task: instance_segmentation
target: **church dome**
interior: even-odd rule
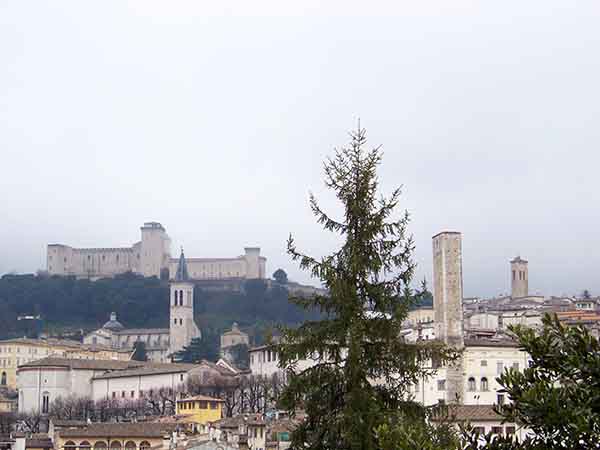
[[[110,320],[105,323],[102,328],[107,329],[113,331],[120,331],[124,329],[125,328],[121,323],[117,321],[117,316],[115,312],[112,312],[110,316]]]

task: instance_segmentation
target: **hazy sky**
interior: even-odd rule
[[[54,242],[80,246],[128,246],[139,239],[139,226],[145,221],[161,221],[173,240],[173,254],[182,244],[190,257],[226,257],[241,254],[245,245],[260,245],[270,273],[282,266],[294,280],[308,281],[285,254],[285,240],[292,231],[300,248],[319,257],[333,249],[339,241],[319,229],[307,206],[309,190],[336,213],[334,198],[323,187],[322,160],[347,141],[347,133],[360,117],[373,145],[382,144],[385,152],[380,174],[384,193],[403,183],[402,207],[411,212],[419,277],[431,278],[431,236],[445,228],[463,232],[464,295],[493,295],[509,291],[508,260],[519,254],[530,261],[530,291],[548,294],[579,293],[584,287],[600,295],[600,201],[598,171],[600,164],[600,3],[596,1],[455,1],[421,2],[280,1],[198,2],[107,1],[91,2],[0,0],[0,272],[32,272],[45,266],[46,243]]]

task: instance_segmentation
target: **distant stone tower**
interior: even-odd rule
[[[519,256],[518,256],[510,262],[511,266],[511,297],[515,298],[528,297],[528,261],[524,260]]]
[[[436,338],[442,340],[445,344],[459,349],[464,346],[463,329],[463,316],[462,301],[463,297],[462,268],[462,245],[461,234],[457,232],[442,232],[432,237],[433,251],[433,280],[434,314]],[[457,362],[446,367],[446,386],[445,399],[446,403],[453,403],[464,400],[458,397],[463,393],[464,378],[461,357]]]
[[[141,228],[141,234],[140,263],[138,269],[140,273],[147,277],[152,276],[160,277],[162,269],[168,268],[170,257],[170,248],[171,242],[169,237],[166,232],[165,228],[158,222],[146,222]]]
[[[193,298],[194,284],[189,279],[186,261],[182,250],[174,279],[170,282],[170,353],[172,354],[182,349],[190,343],[193,338],[201,337],[201,333],[194,320]]]
[[[433,278],[434,310],[434,318],[436,326],[436,337],[448,344],[463,347],[462,273],[462,251],[461,234],[457,232],[443,232],[433,236],[433,254],[434,274]]]

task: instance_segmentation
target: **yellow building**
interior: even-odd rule
[[[16,412],[17,410],[17,402],[16,398],[12,399],[13,398],[8,398],[3,395],[0,395],[0,413],[7,413]]]
[[[130,360],[130,351],[97,345],[82,344],[76,341],[50,338],[45,339],[18,338],[0,341],[0,386],[16,389],[16,375],[17,367],[23,364],[51,356],[56,357],[76,359],[109,360]]]
[[[195,423],[204,424],[221,419],[222,415],[222,408],[223,400],[201,395],[177,400],[176,410],[176,414],[179,415],[189,416]]]

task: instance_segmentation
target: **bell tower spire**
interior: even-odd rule
[[[169,345],[171,355],[189,345],[193,338],[201,337],[201,332],[194,320],[194,283],[190,281],[184,253],[182,247],[176,272],[174,279],[170,281],[170,338]]]
[[[181,247],[181,253],[179,259],[176,273],[175,277],[175,281],[188,281],[189,277],[187,266],[187,265],[184,254],[183,247]]]

